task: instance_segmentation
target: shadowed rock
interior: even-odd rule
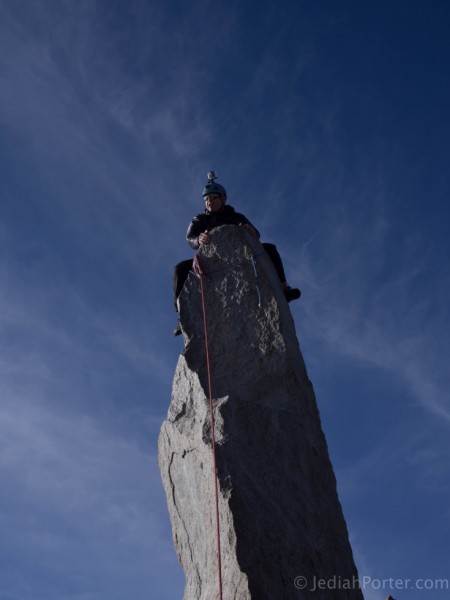
[[[199,258],[206,275],[204,283],[214,405],[224,600],[341,600],[362,600],[346,526],[336,491],[336,484],[313,392],[300,351],[291,314],[273,265],[258,241],[236,226],[223,226],[212,231],[210,244],[201,248]],[[179,300],[185,347],[175,371],[171,404],[159,437],[159,462],[172,524],[174,544],[186,577],[184,600],[219,600],[214,483],[203,317],[199,279],[190,274]],[[315,589],[323,582],[326,589]]]

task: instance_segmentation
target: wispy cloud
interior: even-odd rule
[[[155,231],[161,232],[174,222],[180,223],[178,248],[182,248],[186,222],[191,211],[185,200],[198,197],[198,176],[192,166],[211,139],[210,113],[205,110],[203,89],[198,80],[196,53],[180,56],[182,46],[189,38],[174,45],[160,25],[165,16],[136,3],[130,14],[130,32],[136,29],[138,35],[151,37],[147,45],[137,48],[113,33],[110,22],[120,18],[113,8],[104,15],[89,3],[81,2],[72,15],[66,6],[67,14],[56,16],[53,28],[44,10],[26,11],[3,7],[4,24],[8,23],[8,33],[3,40],[0,64],[3,81],[0,96],[3,120],[11,133],[11,153],[19,157],[30,180],[34,180],[34,192],[43,206],[63,210],[84,229],[84,236],[97,234],[112,235],[132,261],[146,260],[152,266],[173,253],[174,236],[158,236],[155,244]],[[183,193],[174,194],[173,180],[184,179]],[[161,65],[161,47],[168,48]]]
[[[3,386],[0,414],[1,439],[0,472],[2,480],[2,505],[8,519],[3,528],[3,540],[11,557],[18,555],[25,561],[31,559],[36,573],[34,585],[43,585],[37,597],[41,598],[49,586],[57,587],[60,576],[72,577],[74,590],[97,592],[97,578],[110,572],[111,591],[126,584],[141,586],[144,580],[150,581],[160,576],[152,568],[152,562],[165,560],[170,568],[174,567],[165,513],[160,513],[162,492],[155,457],[139,449],[135,442],[111,435],[103,428],[99,428],[90,418],[81,416],[62,416],[38,397],[25,398],[10,394]],[[22,584],[32,583],[28,578]],[[69,561],[71,575],[67,573]],[[171,590],[166,581],[165,588]]]
[[[402,379],[424,408],[437,416],[450,422],[450,407],[447,401],[448,380],[444,360],[446,342],[444,330],[449,314],[442,297],[428,294],[427,287],[435,288],[443,285],[439,280],[430,281],[434,267],[433,241],[428,242],[428,252],[423,252],[423,241],[418,231],[400,232],[394,226],[387,211],[379,204],[374,207],[372,217],[366,215],[364,224],[355,208],[339,211],[333,209],[334,221],[324,223],[310,234],[310,239],[303,244],[298,262],[290,265],[298,281],[304,281],[306,290],[302,301],[303,319],[302,328],[313,338],[321,338],[340,355],[376,366]],[[298,249],[290,246],[289,255],[294,256]]]

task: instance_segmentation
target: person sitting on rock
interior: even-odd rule
[[[203,191],[203,197],[205,204],[205,210],[193,218],[188,228],[187,235],[187,240],[192,249],[197,249],[202,245],[210,243],[210,237],[209,232],[216,227],[224,225],[238,225],[243,227],[252,235],[259,239],[260,235],[258,231],[243,214],[236,212],[232,206],[226,204],[227,200],[227,195],[224,187],[214,180],[218,178],[213,170],[208,175],[208,181]],[[262,243],[263,247],[273,263],[282,285],[287,302],[300,298],[301,293],[299,289],[290,287],[287,282],[281,258],[275,245],[268,243]],[[192,267],[193,261],[191,259],[180,262],[175,266],[173,278],[174,303],[176,312],[178,312],[177,300]],[[181,334],[181,326],[179,321],[174,331],[175,336]]]

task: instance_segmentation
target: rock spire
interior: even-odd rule
[[[272,263],[257,240],[237,226],[223,226],[211,231],[211,243],[201,248],[198,255],[206,276],[204,284],[214,410],[223,591],[223,600],[363,600],[357,585],[357,574],[313,390],[300,351],[291,314]],[[219,600],[214,480],[202,306],[199,279],[190,275],[180,296],[179,303],[185,346],[177,364],[168,416],[162,425],[159,441],[159,463],[171,518],[174,544],[186,578],[184,600]]]

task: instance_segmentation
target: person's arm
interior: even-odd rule
[[[206,231],[206,227],[204,223],[201,222],[199,216],[195,216],[192,220],[188,228],[186,237],[188,243],[193,249],[197,249],[200,247],[200,243],[199,238],[200,234]]]

